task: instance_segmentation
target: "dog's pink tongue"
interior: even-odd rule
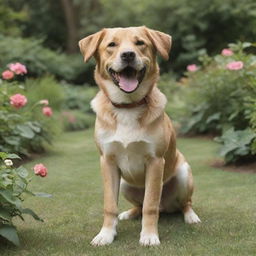
[[[137,81],[136,77],[130,77],[122,76],[121,74],[119,82],[120,88],[127,92],[131,92],[135,90],[137,88],[138,84],[138,79]]]

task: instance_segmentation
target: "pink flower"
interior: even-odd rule
[[[42,112],[44,115],[49,117],[52,116],[53,112],[51,108],[49,107],[43,107],[42,110]]]
[[[221,55],[226,56],[232,56],[234,54],[232,50],[227,48],[226,48],[221,51]]]
[[[198,70],[198,66],[196,64],[192,64],[187,66],[187,71],[192,72],[194,72]]]
[[[40,100],[39,103],[43,105],[48,105],[49,103],[50,102],[46,99],[42,99],[44,100]]]
[[[14,77],[14,73],[13,72],[9,70],[5,70],[2,74],[2,78],[6,80],[9,80],[13,78]]]
[[[46,167],[42,164],[40,163],[41,164],[36,164],[33,169],[35,174],[36,175],[40,175],[38,176],[45,177],[47,175],[48,171]]]
[[[227,69],[232,70],[239,70],[243,68],[244,64],[242,61],[233,61],[229,63],[226,65],[226,67]]]
[[[27,73],[27,69],[25,65],[22,64],[17,62],[18,63],[12,63],[7,66],[10,68],[11,72],[12,70],[15,74],[22,75]]]
[[[10,104],[14,107],[18,109],[21,108],[26,105],[27,101],[27,99],[24,95],[18,94],[16,94],[10,97]]]

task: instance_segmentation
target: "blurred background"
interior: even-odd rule
[[[1,45],[0,49],[1,65],[5,64],[13,56],[26,63],[30,71],[30,76],[36,76],[46,72],[53,74],[57,79],[64,79],[75,84],[93,83],[92,70],[93,63],[87,65],[83,65],[77,44],[78,40],[105,27],[128,26],[136,26],[145,25],[172,35],[173,39],[173,46],[169,62],[161,62],[161,69],[162,73],[173,71],[179,77],[189,63],[195,62],[200,53],[205,49],[211,55],[216,54],[230,42],[243,41],[249,41],[256,38],[256,9],[254,0],[210,0],[170,0],[128,0],[54,0],[0,0],[0,23]]]

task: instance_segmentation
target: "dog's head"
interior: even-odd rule
[[[115,98],[129,94],[130,96],[135,95],[146,94],[156,82],[158,75],[158,66],[156,62],[156,57],[157,53],[165,59],[169,59],[169,53],[171,46],[171,36],[161,32],[149,29],[143,26],[141,27],[117,28],[104,29],[79,41],[79,45],[85,61],[86,62],[93,56],[95,57],[97,64],[95,75],[95,79],[99,85],[110,97]]]

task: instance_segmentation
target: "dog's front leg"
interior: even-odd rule
[[[154,158],[149,161],[146,167],[145,195],[144,198],[143,207],[142,230],[140,236],[140,244],[145,246],[156,245],[160,244],[158,233],[159,206],[161,197],[163,180],[164,164],[164,158]]]
[[[101,156],[100,162],[101,164],[101,168],[104,186],[104,220],[102,228],[98,234],[91,242],[92,245],[97,246],[106,245],[112,243],[116,234],[116,230],[118,210],[118,201],[120,181],[120,174],[118,168],[111,157]]]

